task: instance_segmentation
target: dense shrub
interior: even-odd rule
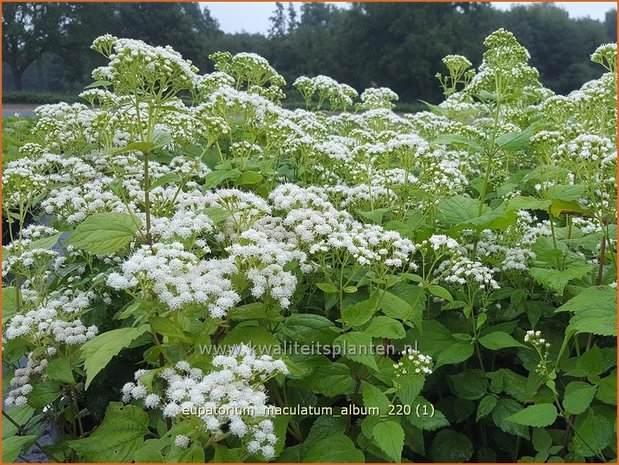
[[[45,449],[51,461],[221,462],[258,461],[308,462],[609,461],[616,458],[616,44],[601,45],[591,57],[609,72],[567,96],[554,95],[540,83],[526,51],[508,31],[499,30],[488,36],[482,65],[475,71],[465,56],[445,56],[444,102],[419,113],[400,116],[392,111],[398,96],[385,87],[358,91],[326,76],[301,77],[294,82],[307,110],[282,109],[284,79],[262,57],[245,53],[212,55],[217,71],[203,76],[174,50],[110,36],[99,37],[92,46],[110,61],[93,72],[94,83],[80,95],[88,103],[39,106],[32,142],[22,143],[16,160],[4,163],[3,218],[10,224],[11,242],[3,250],[3,358],[5,386],[4,461],[11,461],[35,442],[47,422],[59,424],[59,438]],[[40,220],[25,227],[28,214]]]

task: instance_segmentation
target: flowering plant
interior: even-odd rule
[[[11,239],[3,248],[4,462],[35,445],[53,461],[128,462],[309,462],[608,461],[614,459],[616,387],[616,44],[601,45],[591,56],[606,72],[565,97],[542,86],[525,50],[510,32],[500,29],[485,39],[487,50],[477,70],[467,58],[450,54],[443,60],[448,74],[438,75],[446,100],[419,113],[402,115],[392,112],[398,94],[386,88],[355,90],[326,76],[300,77],[293,84],[304,97],[307,109],[284,110],[285,81],[264,58],[250,53],[213,53],[216,72],[204,75],[174,50],[105,34],[93,46],[109,63],[93,71],[94,83],[81,94],[86,103],[40,106],[30,135],[4,164],[2,212]],[[38,438],[52,422],[57,439],[43,446]],[[286,415],[284,408],[314,406],[323,413],[315,416],[300,408]]]

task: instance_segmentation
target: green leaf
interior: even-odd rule
[[[378,298],[378,294],[374,294],[368,299],[348,307],[342,308],[341,315],[342,321],[346,324],[352,327],[357,327],[367,323],[377,310]]]
[[[491,413],[496,406],[498,401],[497,397],[492,395],[488,395],[483,397],[478,406],[476,416],[476,420],[478,423],[480,419],[486,416]]]
[[[506,209],[507,211],[522,210],[539,210],[548,211],[548,209],[553,202],[549,200],[543,200],[537,199],[533,197],[523,196],[517,196],[512,198],[508,201]]]
[[[517,347],[526,347],[515,339],[510,335],[504,332],[496,331],[485,335],[479,338],[479,343],[486,348],[492,350],[499,350],[504,348]]]
[[[124,153],[134,151],[145,153],[149,152],[155,148],[155,144],[152,142],[133,142],[122,148],[110,150],[110,154],[115,155]]]
[[[420,414],[418,417],[414,407],[411,414],[407,416],[407,419],[411,425],[425,431],[434,431],[440,428],[446,427],[450,424],[443,413],[438,409],[434,408],[433,415],[426,415]],[[415,401],[410,404],[414,406],[418,405],[422,406],[427,405],[428,412],[432,410],[429,408],[430,403],[422,397],[418,397]]]
[[[317,283],[316,286],[321,290],[326,293],[336,293],[338,292],[338,288],[334,285],[330,283]]]
[[[404,431],[399,423],[391,420],[377,423],[372,430],[372,440],[392,461],[397,463],[401,462],[401,456],[404,445]]]
[[[552,438],[548,432],[543,428],[534,428],[532,436],[532,442],[537,452],[547,452],[552,445]]]
[[[497,145],[504,150],[513,151],[521,150],[527,147],[530,139],[533,134],[533,129],[531,126],[520,132],[513,132],[504,134],[498,137],[496,141]]]
[[[422,390],[425,382],[424,378],[419,376],[409,374],[409,375],[398,377],[399,386],[396,393],[403,405],[415,405],[415,401],[418,397]]]
[[[457,341],[439,353],[435,367],[435,370],[444,365],[460,363],[469,358],[473,355],[474,349],[473,344],[466,342]]]
[[[466,400],[478,400],[485,396],[487,392],[488,384],[486,377],[483,371],[475,369],[467,369],[455,375],[450,376],[449,378],[451,389],[458,398]]]
[[[508,417],[505,420],[522,425],[538,427],[543,427],[551,425],[555,422],[557,415],[556,407],[552,404],[548,403],[541,403],[539,404],[531,405]]]
[[[472,218],[476,218],[480,216],[480,204],[479,200],[459,195],[457,195],[441,201],[436,207],[440,219],[449,226],[453,226],[458,224],[467,222]],[[487,208],[481,210],[483,214]]]
[[[58,233],[48,237],[42,238],[34,241],[27,245],[28,250],[37,249],[50,249],[55,246],[62,235],[62,233]]]
[[[234,214],[231,211],[226,209],[214,207],[204,208],[203,212],[216,224],[220,223]]]
[[[149,321],[152,331],[166,337],[179,340],[185,342],[190,342],[189,338],[184,334],[182,330],[175,321],[169,318],[159,317],[151,317]]]
[[[386,395],[377,387],[370,383],[363,381],[360,392],[362,396],[363,402],[364,407],[377,407],[381,414],[388,414],[391,403]]]
[[[2,320],[4,325],[14,314],[16,310],[15,291],[15,287],[7,287],[2,289]]]
[[[98,80],[84,87],[84,89],[87,89],[99,87],[107,87],[112,85],[113,84],[111,81],[103,80]]]
[[[263,180],[263,176],[259,173],[255,171],[245,171],[236,179],[235,184],[238,186],[250,185],[254,185],[259,183]]]
[[[480,144],[473,140],[459,134],[442,134],[433,141],[434,144],[449,145],[460,145],[472,148],[473,149],[478,152],[482,152],[483,148]]]
[[[406,334],[403,325],[397,320],[385,316],[379,315],[371,320],[368,327],[363,331],[373,337],[387,338],[396,340],[404,338]]]
[[[279,342],[273,334],[264,328],[253,324],[246,323],[242,323],[236,325],[226,336],[220,343],[221,346],[233,346],[244,343],[245,344],[249,344],[254,347],[274,347],[279,345]]]
[[[494,422],[499,428],[501,430],[509,434],[519,436],[525,439],[529,440],[529,434],[527,426],[514,423],[508,420],[509,417],[517,412],[522,410],[521,404],[512,399],[499,399],[496,406],[492,412],[492,418]]]
[[[33,445],[37,438],[37,436],[31,435],[25,436],[13,436],[2,440],[2,463],[14,463],[22,449],[25,445],[26,450]]]
[[[608,377],[602,378],[598,384],[598,390],[597,388],[596,398],[602,402],[611,405],[617,405],[617,371],[615,368]]]
[[[597,388],[587,383],[579,381],[571,381],[566,387],[563,402],[563,407],[568,413],[575,414],[579,414],[585,411],[591,403],[596,393]]]
[[[182,181],[182,177],[177,173],[169,173],[160,177],[153,182],[149,186],[149,190],[151,191],[156,188],[168,184],[173,184],[178,183]]]
[[[457,463],[468,462],[472,456],[473,452],[473,446],[469,438],[463,434],[450,429],[446,429],[439,432],[435,437],[429,450],[429,455],[433,462],[438,463]]]
[[[209,190],[217,186],[227,180],[231,179],[235,179],[239,177],[242,173],[237,169],[235,168],[233,169],[217,170],[210,173],[205,177],[203,185],[203,190]]]
[[[559,270],[550,268],[530,267],[530,275],[541,285],[561,295],[562,295],[566,285],[573,279],[583,278],[591,272],[592,266],[586,263],[576,263],[565,269]]]
[[[333,343],[336,347],[340,347],[342,355],[346,358],[362,364],[378,371],[378,367],[373,354],[372,353],[372,340],[370,336],[363,332],[348,332],[336,338]]]
[[[561,312],[568,311],[574,313],[566,332],[570,334],[577,334],[582,332],[605,336],[617,336],[616,328],[617,322],[616,310],[617,306],[617,299],[616,290],[608,286],[594,286],[585,289],[556,310],[556,312]]]
[[[28,404],[36,409],[42,409],[57,399],[62,393],[60,386],[56,381],[44,381],[35,383],[31,392],[28,396]]]
[[[87,377],[85,387],[87,389],[95,376],[109,363],[111,359],[123,349],[129,346],[131,342],[149,330],[149,325],[143,325],[137,328],[122,328],[109,331],[101,334],[83,344],[80,350],[81,356],[84,360],[84,365]]]
[[[76,383],[73,375],[71,366],[69,360],[63,357],[64,358],[55,358],[50,361],[46,370],[46,374],[51,378],[62,383],[74,385]]]
[[[114,253],[127,246],[134,237],[141,225],[135,223],[140,221],[129,214],[106,212],[107,213],[96,213],[90,216],[80,224],[75,229],[67,241],[67,244],[73,246],[78,249],[94,254],[102,255]]]
[[[154,145],[153,149],[154,148],[162,148],[168,145],[172,142],[172,137],[170,133],[161,127],[160,126],[155,128],[153,135],[152,141]]]
[[[422,322],[422,313],[425,307],[425,294],[422,288],[415,286],[407,286],[406,288],[402,288],[400,296],[395,294],[395,288],[390,291],[380,291],[379,307],[382,309],[383,313],[389,317],[399,319],[406,322],[412,321],[416,327],[421,328]]]
[[[562,214],[577,214],[590,215],[589,210],[582,206],[577,202],[573,201],[555,200],[551,204],[550,211],[554,217],[558,217]]]
[[[77,452],[81,461],[96,462],[127,462],[131,460],[134,453],[144,444],[144,437],[148,432],[148,414],[140,407],[112,402],[107,407],[105,416],[100,426],[87,438],[70,441],[67,443],[69,447]]]
[[[575,434],[572,439],[572,445],[574,452],[583,457],[592,457],[598,454],[609,445],[610,441],[614,438],[613,427],[609,421],[602,415],[595,412],[590,408],[586,413],[578,416],[574,424]]]
[[[355,382],[351,375],[349,367],[341,363],[333,363],[325,359],[327,363],[321,363],[306,380],[290,380],[289,384],[318,394],[322,394],[328,397],[335,397],[339,395],[353,394]]]
[[[581,185],[553,185],[548,188],[546,193],[547,197],[554,200],[571,201],[575,201],[579,199],[584,196],[585,192],[585,187]]]
[[[280,310],[272,306],[269,307],[265,306],[263,302],[253,302],[248,304],[242,305],[231,309],[228,313],[228,318],[233,321],[262,320],[267,320],[275,322],[285,319],[280,314]]]
[[[449,302],[453,302],[453,298],[451,295],[448,290],[441,286],[432,284],[432,285],[427,286],[428,291],[433,295],[448,301]]]
[[[280,329],[281,333],[292,341],[296,341],[301,344],[312,344],[319,343],[327,345],[331,344],[339,332],[338,328],[328,319],[322,316],[313,314],[293,314],[287,318]]]
[[[363,452],[357,449],[351,439],[342,433],[338,432],[330,435],[326,441],[317,441],[302,458],[304,463],[365,463],[365,457]]]

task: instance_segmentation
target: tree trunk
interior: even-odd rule
[[[13,91],[22,91],[22,78],[23,70],[20,70],[18,66],[14,64],[11,64],[10,67],[13,79],[14,87]]]

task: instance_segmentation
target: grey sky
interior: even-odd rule
[[[223,31],[232,33],[237,32],[266,33],[269,27],[269,19],[274,9],[274,2],[205,2],[214,17],[218,20]],[[555,2],[555,4],[567,10],[570,16],[576,18],[589,17],[603,21],[607,11],[615,7],[615,2]],[[492,2],[493,6],[503,9],[510,9],[513,4],[524,4],[532,2]],[[346,7],[345,3],[337,3],[342,7]],[[300,4],[295,3],[298,11]]]

